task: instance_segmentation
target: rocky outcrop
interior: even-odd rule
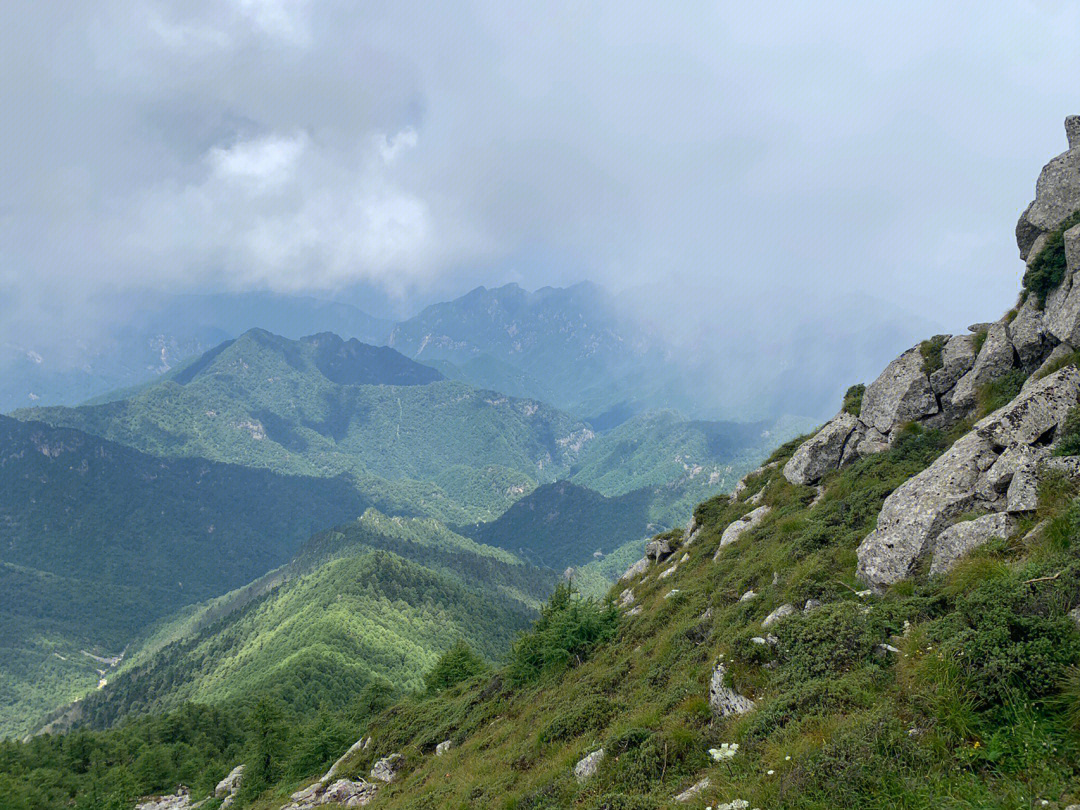
[[[735,542],[742,534],[758,525],[771,511],[769,506],[762,505],[731,523],[723,532],[719,546],[714,556],[714,560],[719,559],[722,548]]]
[[[762,627],[768,627],[780,620],[795,613],[795,607],[790,604],[783,604],[770,613],[762,622]]]
[[[657,538],[647,542],[645,554],[648,560],[656,562],[661,562],[670,557],[674,550],[674,548],[668,539]]]
[[[939,407],[924,366],[924,360],[918,347],[909,350],[890,363],[877,379],[867,387],[863,396],[860,418],[863,423],[887,436],[897,425],[937,414]]]
[[[435,755],[436,757],[443,756],[453,745],[453,741],[449,739],[440,743],[436,746]]]
[[[940,395],[945,393],[952,389],[955,385],[975,364],[974,338],[971,334],[955,335],[947,340],[942,350],[942,367],[933,372],[930,376],[931,387],[935,394]]]
[[[280,810],[303,810],[328,805],[351,807],[362,807],[370,803],[378,793],[378,786],[359,779],[340,779],[328,785],[318,782],[292,795],[290,803],[283,806]]]
[[[930,572],[931,576],[946,572],[960,559],[971,551],[993,538],[1007,537],[1014,527],[1014,521],[1010,515],[1003,513],[995,513],[972,520],[956,523],[941,533],[935,541]]]
[[[373,766],[370,772],[371,778],[382,782],[389,783],[394,781],[403,761],[402,755],[398,753],[394,753],[378,760]]]
[[[986,417],[929,467],[903,484],[884,501],[875,530],[858,546],[858,577],[875,588],[891,584],[909,576],[923,556],[936,554],[936,540],[960,514],[977,508],[998,512],[1025,511],[1034,507],[1032,500],[1034,467],[1080,395],[1080,371],[1070,365],[1031,386],[1008,404]],[[1009,491],[1014,485],[1018,488],[1010,502]]]
[[[799,447],[783,468],[783,476],[793,484],[808,485],[818,481],[828,471],[839,468],[845,447],[849,442],[859,425],[859,421],[853,414],[841,412]]]
[[[350,748],[340,757],[333,764],[327,772],[321,777],[320,781],[325,784],[331,782],[334,778],[338,774],[349,759],[355,754],[367,748],[370,745],[371,737],[363,737],[350,746]]]
[[[188,810],[195,807],[191,803],[187,787],[180,787],[175,794],[143,798],[136,805],[135,810]]]
[[[989,325],[984,343],[976,358],[974,365],[956,384],[952,392],[948,397],[948,404],[954,412],[966,414],[975,407],[978,388],[999,378],[1016,367],[1016,352],[1010,340],[1007,326],[1003,321]]]
[[[601,748],[589,754],[578,762],[573,769],[575,777],[578,782],[583,782],[594,776],[605,756],[605,750]]]
[[[230,808],[235,802],[235,796],[241,785],[243,773],[245,768],[244,764],[239,764],[225,777],[216,785],[214,795],[217,798],[223,798],[220,808]]]
[[[687,803],[695,799],[711,786],[711,780],[706,777],[672,798],[674,802],[681,803]]]
[[[725,717],[733,715],[745,714],[754,708],[753,701],[724,685],[726,673],[726,668],[722,662],[718,662],[715,667],[711,676],[708,689],[708,703],[714,715],[718,717]]]
[[[647,571],[651,563],[648,557],[644,557],[633,564],[620,576],[620,581],[631,579],[641,575]]]
[[[1080,208],[1080,143],[1076,138],[1077,116],[1069,116],[1065,125],[1069,146],[1068,150],[1050,161],[1043,169],[1036,185],[1036,197],[1020,217],[1016,229],[1016,236],[1021,258],[1026,260],[1038,252],[1040,238],[1056,229],[1060,223]]]

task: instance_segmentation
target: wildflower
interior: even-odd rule
[[[775,770],[771,769],[767,771],[767,775],[769,775],[770,776],[775,774]]]
[[[713,748],[709,750],[709,754],[714,761],[719,762],[733,758],[739,749],[739,744],[735,743],[722,743],[719,749]]]

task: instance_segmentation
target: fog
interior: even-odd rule
[[[848,320],[889,321],[886,343],[999,316],[1014,298],[1022,268],[1011,233],[1043,163],[1064,149],[1063,118],[1078,111],[1080,5],[1074,2],[926,3],[632,3],[455,4],[257,0],[4,4],[0,16],[0,344],[78,361],[79,352],[123,320],[129,302],[160,293],[264,290],[339,299],[397,317],[480,284],[563,285],[586,279],[602,284],[695,352],[703,370],[797,361],[791,342],[830,328],[841,353]],[[857,371],[823,358],[830,390]],[[874,346],[867,367],[905,345]]]

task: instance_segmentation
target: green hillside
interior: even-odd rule
[[[186,612],[149,632],[103,689],[81,702],[74,717],[93,726],[109,725],[124,716],[172,708],[186,701],[227,704],[252,693],[273,693],[298,714],[323,706],[342,706],[372,680],[384,681],[403,691],[423,688],[423,675],[452,643],[462,638],[491,662],[503,656],[517,632],[529,625],[539,605],[553,589],[556,576],[530,567],[508,553],[473,543],[430,520],[390,518],[370,509],[360,520],[314,536],[290,564],[248,587]]]
[[[347,479],[290,476],[198,459],[162,459],[74,430],[0,417],[0,586],[0,736],[23,732],[32,719],[94,687],[104,665],[87,655],[118,656],[144,627],[181,607],[235,589],[288,560],[311,533],[360,514],[369,503]]]
[[[495,517],[523,492],[567,472],[592,434],[586,426],[538,401],[518,400],[444,379],[432,369],[416,364],[390,349],[370,347],[324,335],[291,341],[257,329],[214,349],[165,380],[143,388],[126,400],[85,407],[28,409],[16,413],[17,418],[76,428],[163,457],[200,457],[296,475],[327,476],[351,474],[369,497],[396,497],[412,511],[463,521]]]
[[[592,562],[594,557],[609,554],[625,543],[637,541],[639,555],[650,532],[649,511],[652,492],[641,490],[610,498],[570,482],[562,481],[540,487],[513,505],[495,521],[462,528],[462,532],[484,544],[505,549],[539,566],[562,570],[570,566],[577,567]]]

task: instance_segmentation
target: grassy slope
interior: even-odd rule
[[[522,687],[509,687],[504,675],[483,677],[438,695],[407,700],[358,730],[373,734],[376,743],[350,769],[364,774],[374,757],[400,750],[408,762],[403,776],[379,795],[380,808],[519,808],[650,808],[671,806],[671,797],[707,776],[712,784],[690,808],[745,798],[751,807],[832,808],[940,808],[1029,806],[1042,798],[1059,808],[1080,798],[1080,735],[1068,722],[1077,721],[1080,689],[1074,666],[1080,653],[1080,634],[1066,612],[1080,601],[1080,512],[1073,492],[1050,486],[1043,494],[1039,517],[1053,521],[1041,541],[992,543],[940,580],[925,584],[902,582],[881,597],[855,595],[855,547],[872,526],[885,495],[943,451],[951,438],[929,433],[911,436],[890,452],[863,460],[828,479],[825,497],[813,507],[814,489],[789,486],[775,469],[753,481],[747,496],[763,486],[771,517],[713,559],[723,527],[751,507],[715,498],[697,510],[705,529],[673,576],[658,581],[655,570],[632,585],[642,615],[624,616],[617,638],[562,674]],[[757,702],[756,710],[739,718],[712,720],[705,700],[707,680],[719,654],[729,663],[728,683]],[[813,596],[825,606],[770,627],[778,646],[753,644],[764,616],[784,602],[802,603]],[[602,745],[609,753],[595,778],[580,786],[570,773],[574,762]],[[739,754],[727,764],[711,763],[707,749],[738,741]],[[276,807],[281,795],[305,782],[296,779],[252,807]],[[435,744],[449,738],[456,747],[437,760],[431,755]],[[760,596],[746,602],[738,597],[752,587]],[[901,649],[897,655],[876,646],[885,641]]]

